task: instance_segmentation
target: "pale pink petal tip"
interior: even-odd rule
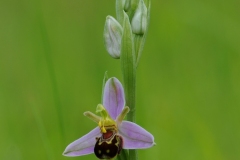
[[[123,138],[124,139],[123,146],[124,149],[142,149],[151,147],[157,143],[154,142],[154,138],[153,135],[140,126],[132,122],[127,121],[123,121],[119,127],[119,133]]]
[[[96,142],[96,137],[100,137],[101,135],[99,127],[98,127],[94,129],[87,134],[68,145],[63,153],[64,156],[67,156],[72,157],[85,155],[93,153],[95,144]]]

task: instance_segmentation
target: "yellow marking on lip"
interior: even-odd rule
[[[117,130],[117,126],[116,123],[111,117],[107,111],[102,104],[98,104],[96,111],[96,112],[101,114],[101,118],[99,122],[98,121],[98,125],[102,133],[106,133],[108,131],[105,131],[111,129],[113,130]]]

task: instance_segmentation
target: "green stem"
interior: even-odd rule
[[[124,11],[123,31],[123,33],[121,45],[121,65],[123,76],[125,94],[126,104],[130,109],[130,112],[128,113],[127,120],[134,122],[135,122],[135,105],[136,85],[136,58],[134,46],[133,37],[130,23],[127,15]],[[137,160],[137,151],[135,150],[129,150],[129,160]]]
[[[137,150],[129,150],[129,160],[138,160],[138,157]]]
[[[131,0],[131,7],[127,14],[124,11],[123,7],[122,0],[116,0],[116,7],[117,19],[123,27],[123,32],[121,46],[121,65],[123,76],[124,87],[125,93],[126,104],[130,109],[130,110],[127,116],[127,120],[133,122],[135,122],[135,117],[136,87],[136,70],[143,48],[145,42],[146,34],[143,36],[134,35],[133,36],[130,22],[137,7],[139,0]],[[129,150],[128,155],[128,160],[137,160],[138,158],[137,150]],[[149,2],[149,0],[145,0],[150,7]],[[148,21],[149,23],[149,19],[148,17]]]

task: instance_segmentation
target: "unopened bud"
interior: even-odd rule
[[[114,58],[120,58],[121,46],[121,42],[123,30],[122,26],[121,26],[117,20],[110,16],[107,16],[106,19],[104,30],[104,36],[105,46],[109,54]]]
[[[124,6],[124,10],[125,12],[129,11],[129,10],[131,7],[131,0],[125,0]]]
[[[137,8],[132,19],[132,20],[131,24],[133,33],[138,34],[144,34],[146,30],[147,26],[147,10],[146,5],[145,5],[143,0],[139,0],[139,3]]]

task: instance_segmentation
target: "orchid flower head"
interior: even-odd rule
[[[64,156],[72,157],[85,155],[93,153],[100,159],[112,159],[120,153],[122,149],[142,149],[151,147],[155,144],[153,135],[140,126],[135,123],[129,121],[125,121],[124,118],[129,111],[129,107],[125,107],[125,99],[124,90],[120,82],[117,78],[113,77],[108,79],[104,87],[103,98],[103,104],[98,104],[97,107],[96,112],[100,114],[100,116],[88,111],[83,114],[95,122],[96,122],[98,126],[85,135],[78,139],[68,145],[63,153]]]

